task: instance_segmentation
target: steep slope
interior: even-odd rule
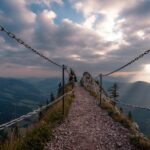
[[[42,101],[46,101],[46,97],[39,93],[42,93],[35,87],[33,85],[23,81],[20,79],[2,78],[0,78],[0,123],[3,123],[18,116],[19,116],[31,111],[31,110],[39,105],[39,103],[42,103]]]
[[[119,82],[117,83],[119,87],[119,96],[120,94],[119,100],[125,103],[129,104],[133,104],[133,105],[150,107],[150,84],[145,82],[139,81],[138,82],[132,83],[123,83]],[[150,128],[149,123],[150,125],[150,120],[149,116],[150,114],[150,110],[140,109],[127,107],[123,105],[117,105],[122,108],[127,115],[129,111],[132,113],[133,118],[138,124],[141,131],[145,134],[150,137]],[[105,89],[108,89],[112,86],[113,82],[109,81],[104,81],[103,86],[104,84]]]

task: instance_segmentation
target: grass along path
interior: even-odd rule
[[[111,150],[136,150],[138,149],[134,147],[135,146],[130,144],[129,133],[128,129],[124,128],[120,123],[116,122],[113,121],[106,111],[97,106],[97,103],[95,99],[84,89],[78,85],[76,85],[75,90],[75,98],[71,106],[70,111],[68,116],[62,124],[53,130],[53,139],[45,145],[45,150]]]

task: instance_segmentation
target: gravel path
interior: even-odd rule
[[[138,150],[134,146],[129,143],[128,134],[128,130],[123,127],[118,123],[113,121],[111,117],[109,117],[106,111],[101,109],[97,106],[96,101],[90,94],[81,87],[78,85],[76,85],[75,90],[75,98],[70,109],[70,112],[68,116],[63,123],[56,128],[55,129],[53,135],[54,133],[54,138],[50,142],[46,144],[45,149],[46,150]]]

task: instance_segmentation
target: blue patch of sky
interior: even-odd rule
[[[79,12],[76,11],[71,4],[71,3],[68,2],[68,0],[65,0],[63,5],[58,5],[57,3],[53,3],[52,6],[52,10],[57,14],[57,18],[55,19],[55,23],[57,24],[61,23],[62,19],[67,18],[73,21],[73,22],[80,23],[84,20],[84,19],[83,15]]]
[[[9,14],[10,10],[12,13],[13,9],[12,6],[11,8],[8,2],[3,0],[0,2],[0,10],[4,12],[8,12]]]
[[[45,8],[45,6],[43,5],[36,4],[32,4],[28,6],[30,10],[31,10],[35,13],[37,14],[38,13],[44,10]]]
[[[36,4],[32,4],[29,6],[28,6],[30,10],[31,10],[35,13],[38,13],[44,10],[45,9],[51,10],[55,12],[57,14],[57,18],[53,21],[57,24],[60,24],[62,20],[62,19],[67,18],[73,21],[73,22],[80,23],[84,20],[84,18],[82,14],[82,13],[76,11],[71,4],[71,3],[68,2],[68,0],[65,0],[63,5],[61,5],[56,3],[52,3],[50,7],[49,8],[43,5]]]

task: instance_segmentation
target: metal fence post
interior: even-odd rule
[[[64,96],[65,90],[65,88],[64,90],[65,86],[65,78],[64,80],[65,72],[65,66],[63,64],[62,71],[62,91]],[[64,117],[64,97],[63,95],[62,106],[62,114]]]
[[[102,98],[102,74],[99,75],[100,79],[100,104],[101,106]]]

